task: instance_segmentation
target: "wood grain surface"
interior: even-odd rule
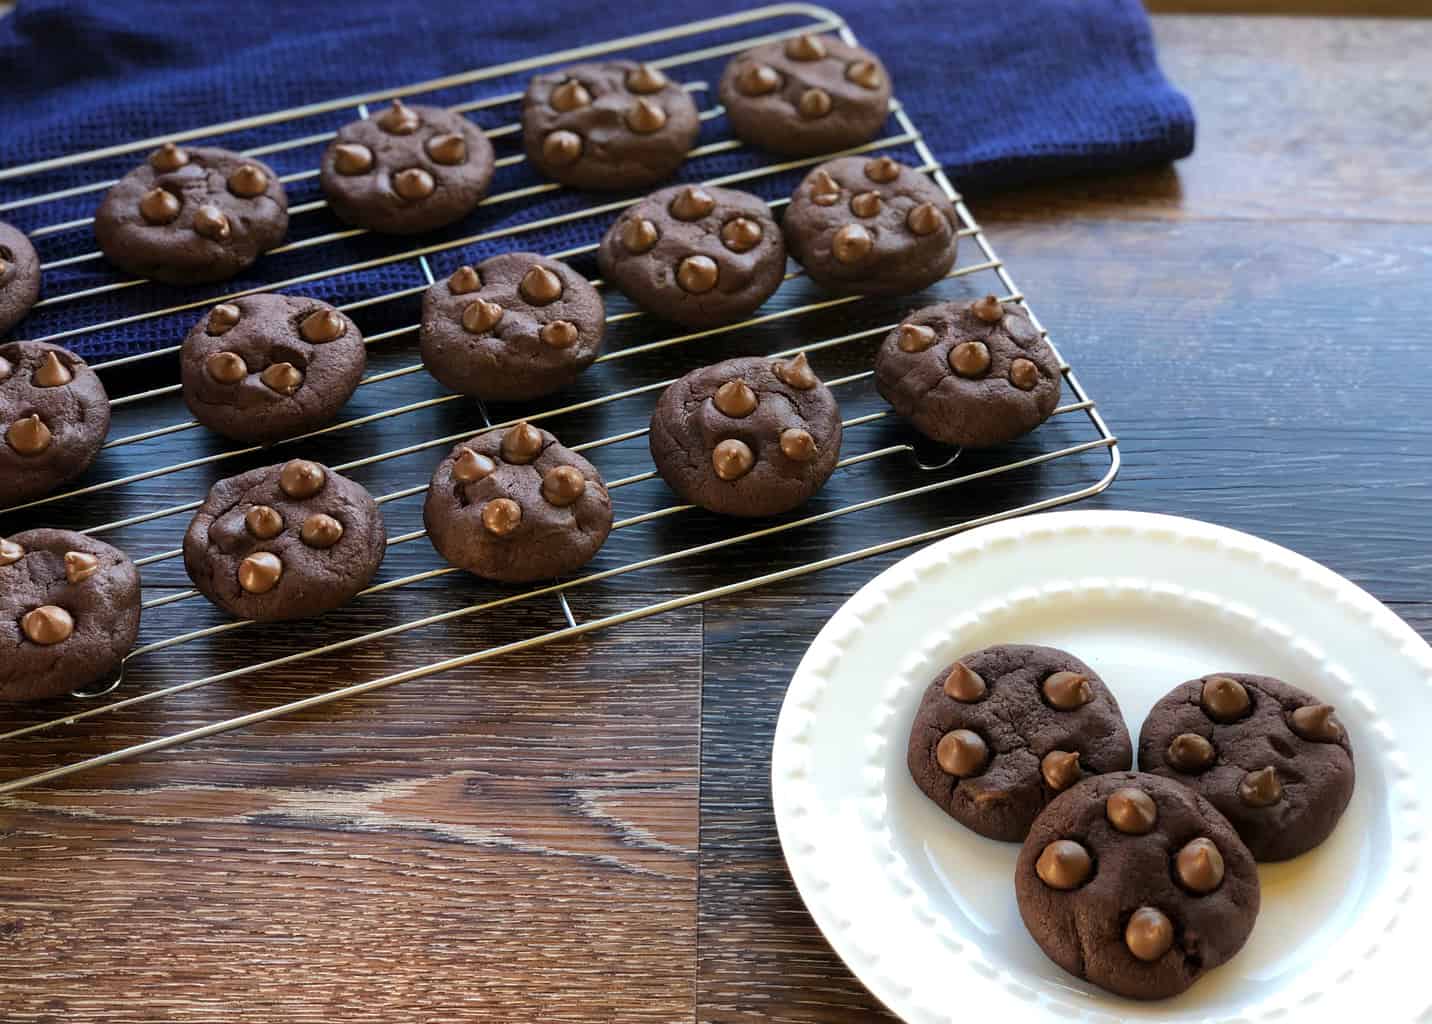
[[[905,551],[486,662],[0,798],[0,1023],[165,1021],[848,1022],[881,1019],[883,1012],[825,944],[791,885],[773,829],[768,746],[785,686],[800,654],[840,600]],[[974,198],[974,211],[1120,438],[1125,467],[1112,488],[1083,507],[1136,508],[1194,516],[1256,533],[1322,561],[1366,587],[1432,636],[1432,350],[1425,343],[1432,255],[1426,25],[1383,20],[1155,18],[1163,63],[1199,112],[1198,152],[1179,166]],[[566,625],[551,595],[491,608],[0,744],[0,779]],[[1098,479],[1108,460],[1096,451],[570,591],[573,617],[586,623],[673,596],[1077,488]],[[839,472],[815,512],[1092,439],[1089,422],[1075,412],[1008,449],[928,471],[902,450]],[[354,635],[512,595],[456,574],[366,598],[322,621],[323,635]],[[185,680],[306,652],[317,626],[238,630],[166,650],[144,677]],[[187,499],[206,482],[267,459],[233,459],[6,519],[86,526]],[[475,407],[451,402],[328,439],[331,462],[481,426]],[[727,523],[678,512],[614,533],[595,570],[730,537]],[[224,449],[222,443],[182,433],[105,452],[106,478]],[[657,352],[597,368],[575,395],[660,383],[671,366]],[[200,598],[147,612],[143,643],[226,621]],[[375,494],[413,485],[440,458],[437,448],[353,472]],[[796,343],[776,324],[698,342],[709,359]],[[354,416],[435,393],[417,373],[358,393]],[[181,515],[114,531],[112,540],[146,555],[175,546]],[[554,418],[552,430],[591,438],[629,427],[630,417],[599,407]],[[634,437],[590,453],[609,480],[646,471],[645,440]],[[874,339],[821,351],[812,360],[827,379],[866,368]],[[657,480],[616,491],[619,518],[663,510],[672,499]],[[890,418],[851,428],[847,451],[878,451],[910,441]],[[437,566],[424,539],[392,546],[381,580]],[[188,583],[173,559],[145,568],[147,596],[177,595]],[[125,411],[126,432],[174,422],[178,405],[161,401]],[[867,379],[838,391],[847,417],[883,409]],[[848,319],[839,307],[800,317],[804,337],[837,335]],[[419,498],[384,505],[392,536],[420,528]],[[411,339],[373,349],[375,373],[413,363]],[[53,709],[7,709],[0,732],[46,721]],[[173,379],[167,364],[121,382],[134,389]],[[798,284],[781,291],[779,310],[819,297]],[[941,296],[974,294],[988,285],[972,279],[942,286]],[[628,343],[660,337],[633,321]],[[861,311],[895,319],[900,302]]]

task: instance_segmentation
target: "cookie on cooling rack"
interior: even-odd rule
[[[1055,798],[1033,824],[1017,861],[1015,887],[1019,911],[1028,931],[1048,957],[1071,974],[1129,999],[1161,999],[1183,992],[1208,971],[1227,962],[1242,948],[1253,928],[1260,906],[1260,886],[1254,859],[1227,820],[1210,803],[1186,788],[1153,775],[1120,772],[1091,778]]]
[[[696,108],[687,91],[653,66],[621,60],[612,62],[580,64],[533,77],[522,103],[523,140],[528,160],[547,177],[578,188],[605,190],[641,189],[671,177],[683,163],[701,127]]]
[[[911,727],[907,756],[908,769],[921,791],[950,816],[985,837],[1010,842],[1023,841],[1036,817],[1054,797],[1087,777],[1130,769],[1133,756],[1130,736],[1114,694],[1090,667],[1069,653],[1051,647],[1013,644],[988,647],[966,655],[938,673],[924,694]]]
[[[649,445],[658,472],[682,500],[722,514],[745,517],[773,516],[802,505],[825,484],[838,462],[843,427],[837,402],[802,353],[791,359],[736,358],[692,371],[669,386],[658,401],[651,420]]]
[[[357,120],[340,128],[321,160],[320,184],[335,215],[346,223],[389,234],[404,235],[434,230],[454,222],[471,213],[486,195],[494,175],[495,159],[492,145],[482,130],[465,116],[439,107],[406,104],[396,98],[389,107],[370,118]]]
[[[749,315],[772,295],[785,277],[786,253],[783,237],[765,201],[749,193],[716,187],[678,186],[657,191],[627,209],[608,230],[598,248],[598,260],[603,276],[644,309],[666,319],[694,328],[735,322]]]
[[[318,299],[262,292],[237,298],[214,307],[185,337],[180,354],[182,394],[194,417],[206,427],[234,440],[265,443],[301,434],[330,422],[355,390],[366,366],[365,343],[357,327],[346,315]]]
[[[141,590],[138,570],[122,551],[86,535],[65,530],[35,529],[0,540],[0,701],[31,701],[58,696],[113,676],[137,640],[141,614]]]
[[[85,471],[103,446],[110,422],[109,398],[97,375],[80,357],[59,346],[41,342],[21,341],[0,345],[0,506],[7,506],[38,498]]]
[[[563,446],[552,434],[524,422],[508,428],[490,430],[454,447],[433,473],[424,505],[424,522],[434,548],[450,563],[483,578],[505,582],[525,582],[564,575],[589,562],[605,541],[613,524],[610,497],[601,475],[586,459]]]
[[[249,267],[261,254],[280,245],[288,228],[288,206],[284,187],[270,167],[257,160],[224,149],[208,147],[182,148],[171,143],[163,146],[111,188],[94,217],[98,244],[111,263],[133,274],[180,286],[227,280]]]
[[[183,544],[184,565],[195,587],[214,604],[242,618],[263,621],[309,618],[344,604],[370,583],[386,553],[386,534],[382,514],[367,489],[316,462],[296,458],[284,464],[258,468],[215,483],[187,529]]]
[[[1059,361],[1022,306],[1001,302],[991,295],[972,302],[939,303],[917,310],[886,336],[876,356],[875,371],[878,390],[894,409],[926,436],[946,444],[982,448],[1005,443],[1033,429],[1048,419],[1058,404],[1061,385]]]
[[[0,220],[0,336],[6,332],[26,316],[38,299],[41,281],[40,261],[27,235]]]
[[[938,186],[921,173],[888,157],[846,157],[823,163],[808,174],[796,189],[783,221],[787,248],[814,281],[833,292],[878,295],[904,294],[918,291],[943,278],[954,265],[957,249],[957,216],[953,205]]]
[[[1347,733],[1335,716],[1333,706],[1279,679],[1250,674],[1218,673],[1180,684],[1155,704],[1140,730],[1139,768],[1187,785],[1227,817],[1259,862],[1291,859],[1319,845],[1332,833],[1351,799],[1355,781],[1353,755]]]
[[[870,141],[878,135],[887,118],[891,92],[889,73],[873,53],[830,36],[806,34],[745,50],[729,62],[720,80],[719,95],[734,135],[756,146],[782,155],[807,156],[849,148]]]
[[[421,354],[425,367],[440,382],[454,391],[492,401],[528,400],[550,394],[571,384],[597,357],[605,332],[605,309],[601,297],[586,279],[563,262],[531,253],[503,253],[473,266],[462,266],[449,277],[430,286],[424,295],[420,339]]]

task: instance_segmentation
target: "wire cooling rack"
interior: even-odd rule
[[[574,388],[545,404],[500,409],[442,391],[415,360],[418,304],[428,282],[497,251],[531,248],[594,272],[595,241],[633,196],[603,201],[539,179],[522,158],[516,108],[528,74],[583,59],[619,56],[647,60],[684,84],[702,109],[703,133],[680,178],[757,191],[779,212],[802,173],[836,154],[777,162],[729,137],[711,87],[727,58],[750,46],[807,32],[835,32],[852,44],[857,40],[839,16],[815,5],[781,4],[422,82],[0,169],[0,213],[34,237],[44,260],[46,294],[26,324],[28,337],[74,347],[101,372],[112,397],[112,435],[88,476],[55,494],[1,511],[3,533],[38,525],[66,525],[117,543],[140,565],[146,590],[141,640],[118,679],[60,705],[10,709],[0,721],[0,760],[27,768],[0,783],[4,793],[507,654],[933,540],[992,521],[1069,503],[1105,490],[1119,470],[1118,443],[1062,355],[1066,402],[1041,429],[1002,450],[964,453],[924,443],[879,400],[870,378],[873,350],[904,313],[932,301],[990,293],[1029,305],[897,99],[882,138],[843,153],[884,152],[922,168],[952,198],[960,217],[961,256],[952,272],[926,294],[891,301],[821,294],[792,266],[778,294],[755,317],[737,324],[676,335],[607,288],[608,350]],[[377,580],[349,606],[295,629],[228,620],[186,585],[177,542],[213,480],[301,454],[324,462],[373,489],[389,523],[389,555]],[[801,510],[759,523],[728,520],[676,503],[650,466],[645,426],[659,391],[689,369],[735,355],[805,353],[840,401],[846,430],[843,458],[827,487]],[[525,589],[486,583],[440,563],[421,530],[421,498],[433,467],[451,445],[485,428],[523,420],[538,421],[597,464],[610,484],[616,515],[612,536],[594,561],[576,576]],[[160,331],[176,339],[214,302],[262,290],[288,290],[334,301],[365,329],[371,371],[339,422],[272,446],[233,447],[189,419],[174,382],[177,345],[107,358],[125,340]],[[195,293],[117,277],[94,250],[88,210],[139,155],[165,142],[203,141],[261,156],[277,168],[291,195],[291,240],[259,261],[252,278]],[[497,182],[479,212],[445,236],[421,246],[338,227],[316,186],[318,156],[337,126],[397,96],[446,105],[477,119],[499,150]],[[428,644],[446,622],[513,609],[524,612],[522,636],[400,671],[382,671],[393,643]],[[218,687],[253,687],[267,695],[298,662],[322,663],[330,684],[239,714],[208,717],[200,697]],[[122,718],[126,739],[153,702],[197,702],[176,717],[192,726],[114,749],[93,750],[93,727]],[[578,615],[567,598],[582,594],[596,613]],[[260,641],[271,655],[254,660]]]

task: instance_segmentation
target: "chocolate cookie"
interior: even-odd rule
[[[522,108],[523,141],[529,161],[545,175],[564,184],[587,189],[640,189],[669,178],[682,165],[700,130],[697,110],[687,91],[652,66],[624,60],[580,65],[534,76],[524,96]]]
[[[877,354],[875,365],[877,389],[896,411],[929,438],[948,444],[981,449],[1005,443],[1043,424],[1057,407],[1061,387],[1060,362],[1021,306],[988,296],[973,302],[940,303],[917,310],[886,336]]]
[[[1011,644],[990,647],[968,654],[938,673],[925,692],[912,725],[907,756],[909,771],[922,792],[960,823],[989,838],[1010,842],[1022,842],[1037,815],[1060,793],[1087,776],[1126,770],[1132,765],[1132,743],[1115,696],[1091,668],[1067,652],[1044,646]]]
[[[756,146],[782,155],[807,156],[844,149],[865,143],[876,137],[887,120],[891,89],[889,75],[877,57],[861,47],[851,46],[834,37],[807,34],[759,46],[739,54],[729,62],[720,80],[719,95],[734,135]]]
[[[803,353],[785,361],[746,356],[694,370],[665,389],[653,413],[648,439],[657,471],[682,500],[718,513],[746,517],[773,516],[798,507],[822,487],[837,465],[842,435],[841,416],[834,396],[813,372]]]
[[[1349,738],[1330,705],[1283,681],[1263,676],[1223,672],[1180,684],[1153,706],[1142,728],[1138,746],[1140,768],[1186,785],[1205,798],[1228,818],[1259,862],[1291,859],[1319,845],[1332,833],[1351,798],[1356,776]]]
[[[524,422],[512,427],[488,431],[454,447],[433,474],[424,506],[424,522],[434,548],[450,563],[476,575],[503,582],[525,582],[549,578],[571,572],[588,562],[602,546],[611,529],[612,513],[608,491],[600,474],[588,461],[561,445],[553,435]]]
[[[27,236],[12,226],[0,220],[0,336],[6,332],[26,316],[38,299],[41,281],[40,261]]]
[[[1035,821],[1017,860],[1015,889],[1022,920],[1041,949],[1063,969],[1104,989],[1134,999],[1163,999],[1184,991],[1209,970],[1229,961],[1247,941],[1260,907],[1260,888],[1255,861],[1229,823],[1210,803],[1185,788],[1151,775],[1123,772],[1091,778],[1057,797]]]
[[[346,223],[389,234],[412,234],[433,230],[455,222],[472,212],[486,195],[494,174],[494,148],[478,126],[458,113],[432,106],[409,106],[395,99],[389,107],[371,118],[354,121],[340,128],[321,161],[320,184],[335,215]]]
[[[733,322],[750,314],[775,292],[785,276],[786,252],[783,237],[764,200],[747,193],[718,187],[678,186],[655,192],[626,210],[607,232],[598,249],[599,265],[604,277],[649,312],[686,326],[703,327]]]
[[[195,587],[216,605],[242,618],[260,621],[296,619],[318,615],[348,602],[369,584],[387,551],[383,515],[367,489],[315,462],[296,458],[284,464],[258,468],[216,483],[189,525],[183,544],[184,564]]]
[[[65,530],[35,529],[0,540],[0,701],[27,701],[59,696],[113,675],[136,642],[141,616],[141,582],[135,565],[122,551],[88,536]]]
[[[264,443],[304,433],[330,422],[354,391],[366,367],[365,341],[349,317],[317,299],[262,292],[238,298],[217,306],[191,329],[181,347],[181,380],[184,399],[198,421],[218,433],[235,440]]]
[[[111,263],[134,274],[171,284],[201,284],[229,279],[253,264],[260,254],[281,244],[288,227],[288,206],[284,187],[272,170],[260,161],[220,148],[183,148],[167,143],[112,187],[95,215],[95,230],[99,245]]]
[[[0,345],[0,507],[18,504],[42,496],[85,471],[104,444],[110,421],[109,397],[95,372],[78,356],[56,345],[31,341],[18,341]]]
[[[919,172],[888,157],[846,157],[824,163],[810,172],[797,188],[782,222],[788,249],[812,279],[828,289],[844,294],[895,295],[916,292],[943,278],[955,263],[958,239],[956,210],[940,188]]]
[[[531,253],[503,253],[473,266],[462,266],[447,279],[433,284],[424,295],[420,342],[423,363],[436,379],[454,391],[488,400],[515,401],[541,397],[568,386],[595,360],[605,333],[605,308],[599,294],[583,276],[562,262]]]

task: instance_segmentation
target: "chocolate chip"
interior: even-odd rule
[[[1216,675],[1205,678],[1201,691],[1201,703],[1206,713],[1216,721],[1223,722],[1233,721],[1243,716],[1251,708],[1251,700],[1245,687],[1236,680],[1226,676]]]
[[[532,266],[523,276],[519,285],[519,292],[524,299],[533,305],[546,305],[560,298],[563,293],[563,285],[560,277],[545,266]]]
[[[1167,916],[1155,908],[1143,906],[1134,912],[1125,928],[1125,943],[1134,957],[1145,962],[1152,962],[1161,958],[1172,946],[1174,934],[1173,925]]]
[[[215,306],[212,310],[207,321],[206,332],[212,336],[220,336],[226,333],[240,322],[242,315],[241,309],[236,305],[226,303]]]
[[[831,97],[825,90],[817,88],[809,88],[804,91],[799,98],[797,105],[797,109],[801,116],[808,119],[818,119],[829,114],[833,105]]]
[[[255,594],[262,594],[271,591],[282,576],[283,566],[278,556],[270,552],[257,552],[246,557],[240,564],[237,571],[238,582],[245,591]]]
[[[916,353],[927,350],[934,344],[936,337],[935,331],[927,326],[911,324],[902,324],[899,328],[897,338],[897,344],[900,349],[908,353]]]
[[[757,63],[748,65],[738,73],[735,82],[737,90],[746,96],[759,96],[775,92],[781,85],[782,80],[779,73],[768,65]]]
[[[884,77],[878,64],[870,60],[858,60],[847,66],[845,74],[846,79],[864,88],[872,90],[878,89],[883,85]]]
[[[257,505],[250,508],[245,515],[245,525],[248,532],[256,538],[262,540],[267,540],[277,536],[281,533],[284,527],[284,520],[278,510],[266,505]]]
[[[657,104],[644,98],[637,100],[625,115],[625,122],[632,131],[641,134],[649,134],[660,130],[667,122],[666,112]]]
[[[267,190],[269,184],[267,175],[258,166],[251,164],[243,164],[228,177],[227,186],[230,192],[241,198],[256,198]]]
[[[592,98],[588,90],[578,81],[569,79],[556,87],[550,95],[550,104],[553,109],[564,113],[591,105]]]
[[[471,266],[465,265],[453,272],[448,281],[449,293],[456,295],[465,294],[479,290],[482,286],[481,278],[475,269]]]
[[[542,487],[543,497],[551,504],[561,507],[569,506],[578,500],[584,492],[587,484],[585,476],[574,466],[559,466],[547,472],[543,478]]]
[[[228,218],[218,206],[206,204],[199,207],[193,218],[193,230],[201,236],[216,241],[225,241],[232,236],[232,227]]]
[[[37,455],[48,449],[52,441],[52,434],[49,428],[40,418],[37,413],[12,422],[6,433],[6,441],[14,451],[23,456]]]
[[[1031,390],[1038,384],[1040,377],[1036,364],[1030,360],[1022,358],[1017,358],[1012,361],[1009,371],[1009,378],[1012,384],[1019,389],[1027,391]]]
[[[539,331],[539,337],[542,342],[554,348],[565,349],[575,344],[579,337],[578,327],[566,320],[556,320],[544,325]]]
[[[74,380],[74,374],[58,357],[55,351],[47,351],[41,366],[35,373],[32,379],[34,384],[39,387],[46,388],[63,386]]]
[[[459,165],[467,159],[467,147],[465,139],[460,134],[448,133],[433,137],[426,143],[426,149],[430,157],[438,164],[449,166]]]
[[[1166,758],[1169,764],[1178,771],[1187,774],[1191,774],[1206,770],[1214,761],[1216,752],[1211,742],[1202,736],[1194,733],[1182,733],[1173,738],[1167,749]]]
[[[222,384],[234,384],[246,378],[248,371],[247,367],[241,356],[231,351],[221,351],[211,356],[206,360],[205,367],[210,377]]]
[[[140,214],[146,222],[155,225],[169,224],[178,217],[180,210],[180,200],[166,189],[154,188],[144,194],[139,205]]]
[[[326,514],[318,513],[309,516],[304,522],[300,531],[300,537],[305,544],[316,549],[324,549],[334,546],[341,538],[344,531],[342,524],[335,518]]]
[[[464,308],[461,319],[464,330],[470,333],[479,334],[489,331],[502,319],[504,312],[500,305],[483,299],[477,299]]]
[[[1082,775],[1078,752],[1055,750],[1045,755],[1041,760],[1041,774],[1045,782],[1052,790],[1061,791],[1078,782]]]
[[[8,566],[20,560],[25,554],[23,547],[9,539],[0,539],[0,567]]]
[[[395,98],[392,103],[376,120],[379,127],[390,134],[403,135],[411,134],[417,130],[421,122],[418,113],[409,108],[399,99]]]
[[[808,390],[817,386],[821,382],[810,366],[805,353],[801,352],[788,361],[777,361],[772,364],[772,370],[776,377],[789,386],[798,390]]]
[[[290,497],[301,500],[311,497],[319,492],[326,484],[326,470],[320,465],[309,460],[295,459],[286,463],[280,471],[279,482],[281,490]]]
[[[988,323],[994,323],[1000,321],[1004,315],[1004,307],[995,296],[990,294],[975,301],[971,306],[971,310],[978,319]]]
[[[13,365],[3,357],[0,357],[0,381],[7,379],[13,371]],[[0,274],[3,274],[5,265],[3,259],[0,259]]]
[[[261,381],[272,390],[286,396],[290,396],[296,392],[302,384],[305,375],[300,370],[287,361],[269,365],[260,375]]]
[[[506,431],[501,442],[501,455],[507,462],[515,464],[526,464],[532,462],[540,455],[543,445],[543,438],[540,431],[527,422],[520,422]]]
[[[374,161],[374,155],[370,149],[360,144],[345,143],[334,147],[334,167],[340,174],[352,176],[366,173],[372,168]]]
[[[1081,674],[1069,671],[1062,671],[1054,673],[1045,679],[1042,685],[1042,692],[1049,704],[1060,710],[1073,710],[1093,700],[1093,692],[1087,677]]]
[[[758,222],[746,217],[737,217],[725,223],[721,230],[721,236],[724,246],[737,253],[747,252],[759,244],[763,236],[763,230]]]
[[[878,183],[888,183],[893,181],[899,176],[902,165],[888,156],[882,156],[868,161],[864,167],[864,172],[867,178]]]
[[[1239,783],[1238,794],[1243,803],[1255,807],[1266,807],[1277,803],[1282,799],[1283,788],[1275,770],[1271,765],[1261,769],[1247,773]]]
[[[335,309],[320,309],[309,315],[301,322],[299,332],[302,338],[311,343],[319,344],[335,341],[347,331],[347,322],[344,316]]]
[[[547,135],[543,142],[543,156],[546,161],[555,166],[565,166],[573,163],[582,155],[583,145],[582,138],[570,130],[558,130]]]
[[[1060,839],[1047,844],[1036,861],[1035,869],[1038,876],[1049,887],[1063,891],[1074,889],[1085,883],[1092,874],[1093,863],[1087,848],[1074,840]]]
[[[1317,704],[1296,708],[1289,717],[1291,730],[1304,739],[1316,742],[1338,742],[1343,734],[1342,727],[1333,716],[1334,708],[1329,704]]]
[[[788,40],[785,45],[784,52],[788,58],[798,61],[812,61],[824,58],[828,51],[823,43],[817,36],[809,34],[802,34]]]
[[[151,167],[162,173],[172,172],[186,165],[191,161],[187,152],[172,143],[166,143],[150,155],[149,160]]]
[[[432,195],[436,188],[435,180],[429,172],[420,168],[407,168],[393,175],[393,190],[402,198],[411,201],[424,199]]]
[[[782,453],[790,460],[801,463],[808,462],[814,459],[818,452],[818,448],[813,436],[807,431],[801,428],[787,428],[781,433],[779,441]]]
[[[72,585],[81,583],[97,573],[100,567],[99,559],[92,554],[76,551],[69,551],[64,556],[65,572],[67,581]]]
[[[947,223],[944,216],[934,204],[928,202],[917,205],[910,210],[906,218],[906,224],[910,231],[919,236],[927,236],[939,231],[942,226]]]
[[[757,408],[757,395],[743,380],[734,379],[726,382],[718,389],[713,397],[713,403],[720,412],[729,417],[742,418],[751,414]]]
[[[832,250],[837,260],[843,263],[851,264],[863,260],[872,250],[874,243],[873,238],[863,226],[856,224],[848,224],[836,231],[832,241]]]
[[[1157,804],[1145,791],[1136,787],[1124,787],[1114,791],[1107,799],[1105,808],[1107,820],[1120,832],[1133,835],[1144,835],[1152,830],[1158,818]]]
[[[663,72],[647,64],[642,64],[627,73],[625,80],[626,87],[632,92],[640,94],[651,94],[659,91],[667,85],[669,80]]]
[[[818,205],[827,206],[836,204],[840,197],[840,186],[826,170],[817,170],[811,178],[811,201]]]
[[[1197,838],[1184,845],[1175,856],[1175,875],[1183,887],[1197,894],[1206,894],[1214,891],[1220,886],[1225,874],[1224,860],[1217,846],[1209,838]]]
[[[951,698],[964,703],[971,703],[981,700],[987,693],[987,686],[983,678],[961,662],[955,662],[943,683],[943,692]]]
[[[659,229],[651,220],[644,218],[631,218],[623,227],[621,236],[623,245],[629,252],[637,254],[647,252],[656,244],[660,237]]]
[[[464,448],[454,462],[452,473],[453,478],[461,483],[473,482],[484,478],[496,471],[496,463],[488,456],[477,452],[469,448]]]
[[[522,519],[522,511],[517,502],[507,498],[498,498],[487,502],[481,509],[481,519],[485,528],[491,533],[497,536],[507,536],[518,528]]]
[[[719,277],[719,267],[711,258],[701,255],[696,255],[683,258],[677,268],[677,282],[683,290],[695,294],[702,294],[711,290],[717,285]]]
[[[968,378],[983,376],[991,364],[991,357],[988,347],[981,341],[965,341],[950,350],[948,360],[951,367],[958,375]]]
[[[734,439],[727,439],[717,444],[713,450],[712,461],[715,473],[723,481],[733,481],[746,474],[753,467],[755,459],[751,450],[744,442]]]
[[[47,646],[59,643],[69,638],[74,632],[74,622],[70,613],[63,608],[53,605],[45,605],[34,608],[21,618],[21,627],[27,638],[34,643]]]
[[[936,748],[936,759],[940,769],[950,775],[963,778],[975,775],[983,769],[988,759],[989,751],[984,739],[975,732],[964,729],[957,729],[943,735]]]
[[[877,216],[882,208],[882,204],[879,194],[873,191],[868,191],[853,195],[849,205],[852,212],[859,217],[868,218]]]
[[[669,210],[673,217],[683,221],[692,221],[697,220],[709,214],[715,206],[715,199],[710,193],[699,187],[689,187],[682,190],[670,203]]]

